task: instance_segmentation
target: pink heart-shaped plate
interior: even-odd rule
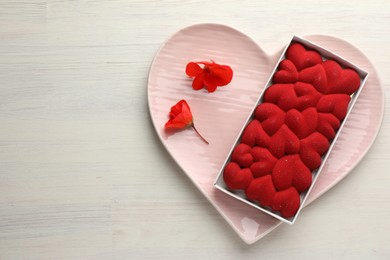
[[[229,196],[214,188],[213,184],[230,150],[270,76],[285,46],[276,53],[268,54],[252,39],[237,30],[227,26],[218,24],[199,24],[182,29],[172,36],[161,48],[156,55],[151,67],[148,82],[148,99],[151,118],[160,140],[177,163],[197,187],[246,243],[252,244],[279,226],[282,222],[244,203]],[[384,95],[377,73],[368,58],[359,50],[349,43],[334,37],[322,35],[308,35],[303,37],[337,54],[369,72],[368,80],[345,125],[320,176],[306,201],[306,205],[313,201],[345,177],[359,162],[370,148],[377,135],[382,121],[384,109]],[[228,86],[218,88],[215,93],[208,93],[204,90],[196,91],[191,88],[192,80],[185,75],[185,67],[188,62],[194,61],[211,60],[231,66],[234,72],[233,80]],[[169,108],[181,99],[186,99],[192,110],[196,127],[211,144],[206,144],[190,129],[173,133],[164,132],[164,125],[168,118]]]

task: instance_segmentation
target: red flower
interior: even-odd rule
[[[226,65],[222,65],[218,64],[213,61],[210,62],[204,61],[200,62],[189,62],[186,67],[186,74],[190,77],[194,77],[192,85],[193,89],[198,90],[205,88],[210,92],[214,92],[218,86],[224,86],[230,83],[232,79],[233,75],[233,71],[230,67]],[[202,67],[199,65],[203,65]]]
[[[180,101],[173,106],[172,106],[170,111],[169,114],[169,120],[166,122],[165,127],[167,129],[179,129],[188,127],[192,127],[200,138],[209,145],[208,141],[203,138],[194,126],[193,117],[192,113],[188,104],[185,100],[180,100]]]

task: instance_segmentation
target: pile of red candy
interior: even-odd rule
[[[224,182],[230,190],[244,190],[246,195],[247,199],[261,206],[279,213],[282,217],[287,218],[293,217],[301,206],[300,193],[307,191],[311,185],[313,172],[321,165],[322,157],[328,150],[348,110],[351,95],[360,88],[360,78],[355,70],[342,68],[335,60],[323,60],[320,54],[316,51],[307,49],[300,43],[294,42],[286,50],[285,59],[281,61],[272,79],[272,84],[264,93],[262,103],[256,107],[253,117],[244,130],[239,142],[232,151],[231,160],[226,166],[223,173]]]

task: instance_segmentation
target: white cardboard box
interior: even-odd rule
[[[242,128],[222,167],[215,181],[214,185],[216,188],[233,197],[274,217],[289,224],[293,224],[296,220],[303,206],[305,201],[313,187],[324,166],[331,151],[353,107],[360,94],[367,79],[368,73],[362,69],[339,56],[338,55],[319,46],[314,43],[297,36],[294,36],[284,50],[268,81],[246,121],[246,123]],[[272,85],[272,77],[277,70],[280,62],[285,58],[285,53],[288,47],[295,42],[301,43],[305,48],[317,51],[322,56],[323,60],[331,59],[336,61],[344,68],[350,68],[355,70],[359,74],[361,81],[359,89],[353,94],[352,93],[347,113],[338,130],[335,137],[330,144],[329,150],[327,152],[322,158],[322,162],[319,168],[312,172],[312,184],[308,190],[300,194],[300,201],[301,199],[300,207],[295,215],[288,219],[283,217],[278,213],[269,208],[265,208],[247,199],[243,190],[229,190],[223,180],[223,172],[225,167],[230,161],[232,152],[236,145],[240,142],[241,136],[246,126],[253,118],[253,114],[257,106],[262,103],[264,91]]]

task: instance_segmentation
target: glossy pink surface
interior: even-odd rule
[[[213,185],[221,167],[273,70],[284,47],[274,54],[268,54],[249,37],[230,27],[217,24],[199,24],[182,29],[174,35],[161,47],[151,66],[148,83],[148,98],[150,113],[154,126],[161,141],[173,158],[192,181],[246,243],[252,244],[279,226],[282,222],[217,190]],[[320,176],[306,201],[306,206],[340,181],[356,166],[366,153],[375,139],[383,118],[384,104],[383,90],[374,67],[363,53],[349,43],[334,37],[323,35],[308,35],[303,37],[339,55],[369,72],[368,80],[345,125]],[[192,80],[185,75],[185,66],[190,61],[211,60],[224,64],[230,65],[234,72],[233,80],[228,86],[218,88],[216,92],[208,94],[206,90],[195,91],[191,87]],[[163,127],[168,118],[169,108],[181,99],[186,99],[191,108],[197,128],[210,143],[206,144],[190,129],[173,133],[166,133]]]

